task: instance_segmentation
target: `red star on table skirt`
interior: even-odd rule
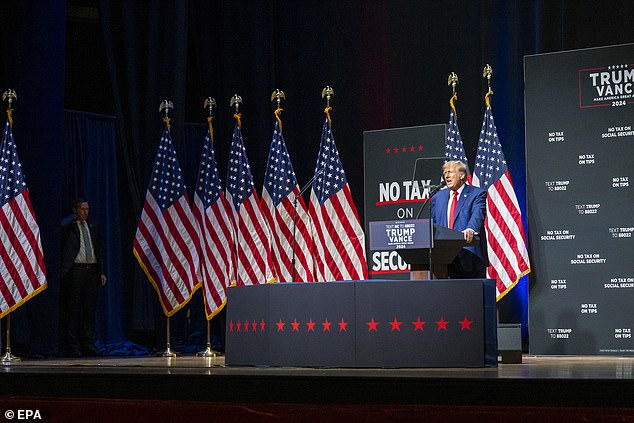
[[[276,323],[278,332],[283,331],[284,331],[284,327],[285,323],[284,323],[281,318],[280,321]]]
[[[253,333],[254,332],[258,331],[257,330],[257,324],[256,320],[252,320],[254,321],[251,324]]]
[[[464,329],[471,330],[471,324],[474,322],[467,319],[466,315],[465,314],[464,320],[459,322],[461,325],[461,330],[466,330]]]
[[[266,326],[264,319],[262,319],[260,323],[260,330],[263,331],[265,330],[265,326]]]
[[[236,324],[236,328],[239,333],[241,330],[241,326],[242,326],[240,321],[239,320]]]
[[[375,321],[373,317],[372,317],[371,321],[365,323],[368,325],[368,330],[369,332],[373,330],[377,332],[377,328],[380,322]]]
[[[229,326],[230,332],[233,332],[234,330],[234,325],[233,321],[230,321]]]
[[[311,318],[306,324],[307,326],[307,331],[312,332],[314,332],[315,321],[314,323]]]
[[[417,321],[411,322],[414,326],[414,331],[418,330],[423,331],[424,331],[424,327],[423,326],[426,322],[420,320],[420,316],[418,316]]]
[[[396,316],[393,321],[389,322],[389,323],[391,326],[391,330],[394,331],[400,331],[400,327],[403,322],[399,321],[397,321]]]
[[[327,318],[322,324],[324,333],[326,331],[330,331],[331,322],[327,321],[329,320]]]
[[[300,323],[296,320],[298,319],[293,319],[295,320],[291,323],[292,327],[292,331],[299,331],[299,329]]]
[[[447,330],[447,325],[448,323],[449,322],[444,320],[444,317],[441,317],[441,319],[442,320],[434,322],[438,325],[438,330]]]
[[[339,323],[338,322],[339,327],[339,331],[347,331],[347,328],[348,322],[345,321],[343,317]]]
[[[248,332],[250,327],[250,322],[249,324],[248,320],[245,320],[245,321],[243,325],[244,329],[244,332]]]

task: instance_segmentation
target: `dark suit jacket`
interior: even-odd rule
[[[80,248],[80,238],[79,229],[75,221],[66,225],[62,229],[62,260],[61,271],[62,279],[69,272],[78,253]],[[88,222],[88,227],[98,267],[101,274],[105,274],[105,266],[101,233],[97,226]]]
[[[486,191],[480,188],[469,185],[465,185],[458,201],[454,216],[454,230],[461,231],[465,229],[470,228],[477,232],[480,238],[479,244],[464,247],[459,257],[462,265],[465,270],[469,270],[473,269],[473,260],[480,259],[483,266],[488,266],[486,239],[484,224],[486,212]],[[443,189],[434,195],[432,202],[432,218],[435,224],[448,228],[447,215],[447,207],[451,193],[451,189]],[[473,254],[464,254],[465,250]]]

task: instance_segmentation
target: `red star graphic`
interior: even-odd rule
[[[342,318],[341,322],[338,323],[339,327],[339,331],[347,331],[347,327],[348,323],[347,321],[346,323],[343,317]]]
[[[474,321],[469,321],[465,314],[464,320],[459,322],[461,325],[461,330],[466,330],[464,329],[471,330],[471,325],[473,322]]]
[[[415,151],[415,147],[412,145],[410,148],[410,152],[414,152]]]
[[[311,318],[307,323],[307,327],[309,332],[314,332],[315,321],[314,323]]]
[[[322,324],[324,333],[326,331],[330,331],[331,322],[327,321],[329,320],[327,318]]]
[[[398,153],[399,152],[399,148],[397,147],[396,146],[393,150],[394,153]]]
[[[387,148],[385,152],[387,153],[385,154],[390,154],[391,150],[390,148]]]
[[[233,332],[234,328],[234,325],[233,321],[230,321],[229,325],[230,331],[231,332]]]
[[[407,150],[407,147],[402,147],[401,151],[404,152],[408,151]]]
[[[292,331],[298,331],[299,329],[300,323],[296,320],[298,319],[293,319],[295,320],[291,323],[292,327]]]
[[[421,145],[419,145],[418,148],[419,151],[422,151],[423,150],[423,146]]]
[[[418,330],[423,331],[424,331],[424,327],[423,326],[426,322],[420,320],[420,316],[418,316],[417,321],[411,322],[414,326],[414,331]]]
[[[262,319],[260,323],[260,330],[263,331],[265,330],[265,325],[266,327],[265,321]]]
[[[285,323],[284,323],[281,318],[280,321],[276,323],[278,332],[283,331],[284,331],[284,327]]]
[[[441,316],[441,319],[442,320],[434,322],[438,325],[438,330],[447,330],[447,326],[448,322],[443,319],[445,318]]]
[[[254,320],[251,325],[252,325],[252,330],[253,332],[257,331],[257,322]]]
[[[393,321],[389,322],[389,323],[391,326],[391,330],[394,331],[400,331],[400,327],[403,322],[399,321],[398,322],[396,316]]]
[[[248,320],[245,320],[243,327],[244,327],[244,331],[247,332],[248,332],[250,327],[250,322],[249,324]]]
[[[371,321],[365,323],[368,325],[368,332],[373,331],[371,330],[377,331],[377,328],[380,322],[375,321],[373,317],[372,317]]]
[[[240,332],[241,330],[241,323],[239,320],[236,324],[237,331]]]

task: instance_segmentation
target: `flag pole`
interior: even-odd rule
[[[492,72],[493,74],[492,67],[487,63],[483,69],[483,78],[487,78],[487,84],[488,90],[485,96],[485,101],[487,108],[491,110],[490,97],[493,93],[491,86]],[[499,325],[500,321],[499,312],[499,307],[497,307],[497,299],[496,301],[496,321]],[[488,212],[488,205],[487,210]]]
[[[210,319],[206,319],[206,348],[195,355],[198,357],[211,358],[215,358],[219,353],[211,348],[211,342]],[[218,107],[215,99],[209,96],[203,103],[203,108],[208,111],[208,115],[207,120],[209,128],[210,138],[213,144],[213,127],[212,123],[213,117],[213,109]]]
[[[5,354],[2,358],[2,363],[5,365],[9,365],[14,362],[18,362],[22,360],[18,357],[14,356],[11,351],[10,342],[10,313],[6,317],[6,345]]]
[[[163,119],[162,119],[165,124],[167,128],[168,132],[171,132],[170,120],[169,115],[169,111],[174,109],[173,101],[168,100],[163,100],[159,107],[159,113],[164,111],[165,115]],[[171,349],[170,320],[170,316],[166,316],[166,349],[161,356],[168,358],[176,357],[176,355]]]
[[[332,125],[331,121],[330,112],[333,109],[330,105],[330,100],[334,95],[334,89],[329,86],[326,86],[322,91],[322,98],[326,97],[327,105],[324,111],[325,115],[326,114],[329,125]]]
[[[239,112],[239,107],[243,102],[242,98],[237,93],[232,96],[230,100],[230,108],[235,106],[235,112],[233,117],[237,120],[238,127],[241,128],[241,115]],[[237,256],[238,246],[238,242],[234,243],[234,248],[232,253],[233,255],[233,260],[235,264],[233,267],[234,273],[234,284],[238,286],[238,260]]]
[[[302,192],[294,196],[293,203],[293,229],[292,233],[293,239],[292,250],[291,265],[292,267],[291,280],[286,282],[294,282],[296,274],[296,238],[297,216],[297,206],[298,198],[301,196]],[[284,92],[277,88],[271,95],[271,101],[277,101],[277,108],[274,112],[277,121],[279,126],[280,136],[282,133],[282,123],[280,115],[283,110],[281,107],[281,99],[286,100]]]
[[[2,358],[2,363],[5,365],[9,365],[13,362],[18,362],[22,360],[18,357],[14,356],[11,352],[10,339],[10,312],[6,317],[6,347],[5,354]],[[8,101],[8,107],[6,111],[10,127],[12,127],[13,119],[12,120],[13,111],[12,104],[14,100],[17,100],[17,96],[16,92],[9,88],[3,93],[2,100],[4,101]]]
[[[491,66],[489,64],[485,65],[485,66],[483,70],[483,78],[487,78],[488,91],[486,95],[485,96],[485,102],[488,108],[491,109],[490,101],[490,97],[493,93],[491,86],[492,70]]]

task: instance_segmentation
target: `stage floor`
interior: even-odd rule
[[[125,398],[130,399],[178,399],[232,402],[246,398],[254,398],[262,402],[302,403],[308,400],[320,403],[372,403],[378,401],[389,403],[403,403],[503,405],[550,405],[634,407],[634,357],[598,357],[572,356],[562,357],[524,356],[521,364],[501,364],[496,368],[300,368],[278,367],[225,367],[223,356],[200,358],[192,356],[180,356],[173,358],[154,357],[24,360],[0,367],[0,395]]]
[[[37,409],[46,413],[46,421],[60,422],[81,421],[107,422],[120,421],[156,422],[165,421],[209,421],[209,415],[227,416],[224,421],[257,422],[312,422],[316,421],[379,422],[385,421],[472,422],[508,421],[560,423],[582,421],[605,422],[634,422],[634,357],[546,357],[524,356],[522,364],[501,364],[496,368],[402,368],[398,369],[356,368],[225,367],[223,356],[211,358],[180,356],[170,359],[161,357],[57,359],[35,360],[27,359],[0,367],[0,404],[7,409]]]
[[[225,366],[224,356],[205,358],[184,355],[172,358],[158,357],[103,357],[68,359],[25,359],[2,366],[2,373],[55,374],[143,374],[166,375],[174,374],[187,375],[228,376],[318,376],[322,377],[331,376],[344,377],[451,378],[461,379],[468,378],[533,380],[562,379],[634,380],[634,357],[560,356],[532,356],[524,355],[521,364],[501,364],[496,368],[401,368],[397,369],[363,368],[320,368]]]

